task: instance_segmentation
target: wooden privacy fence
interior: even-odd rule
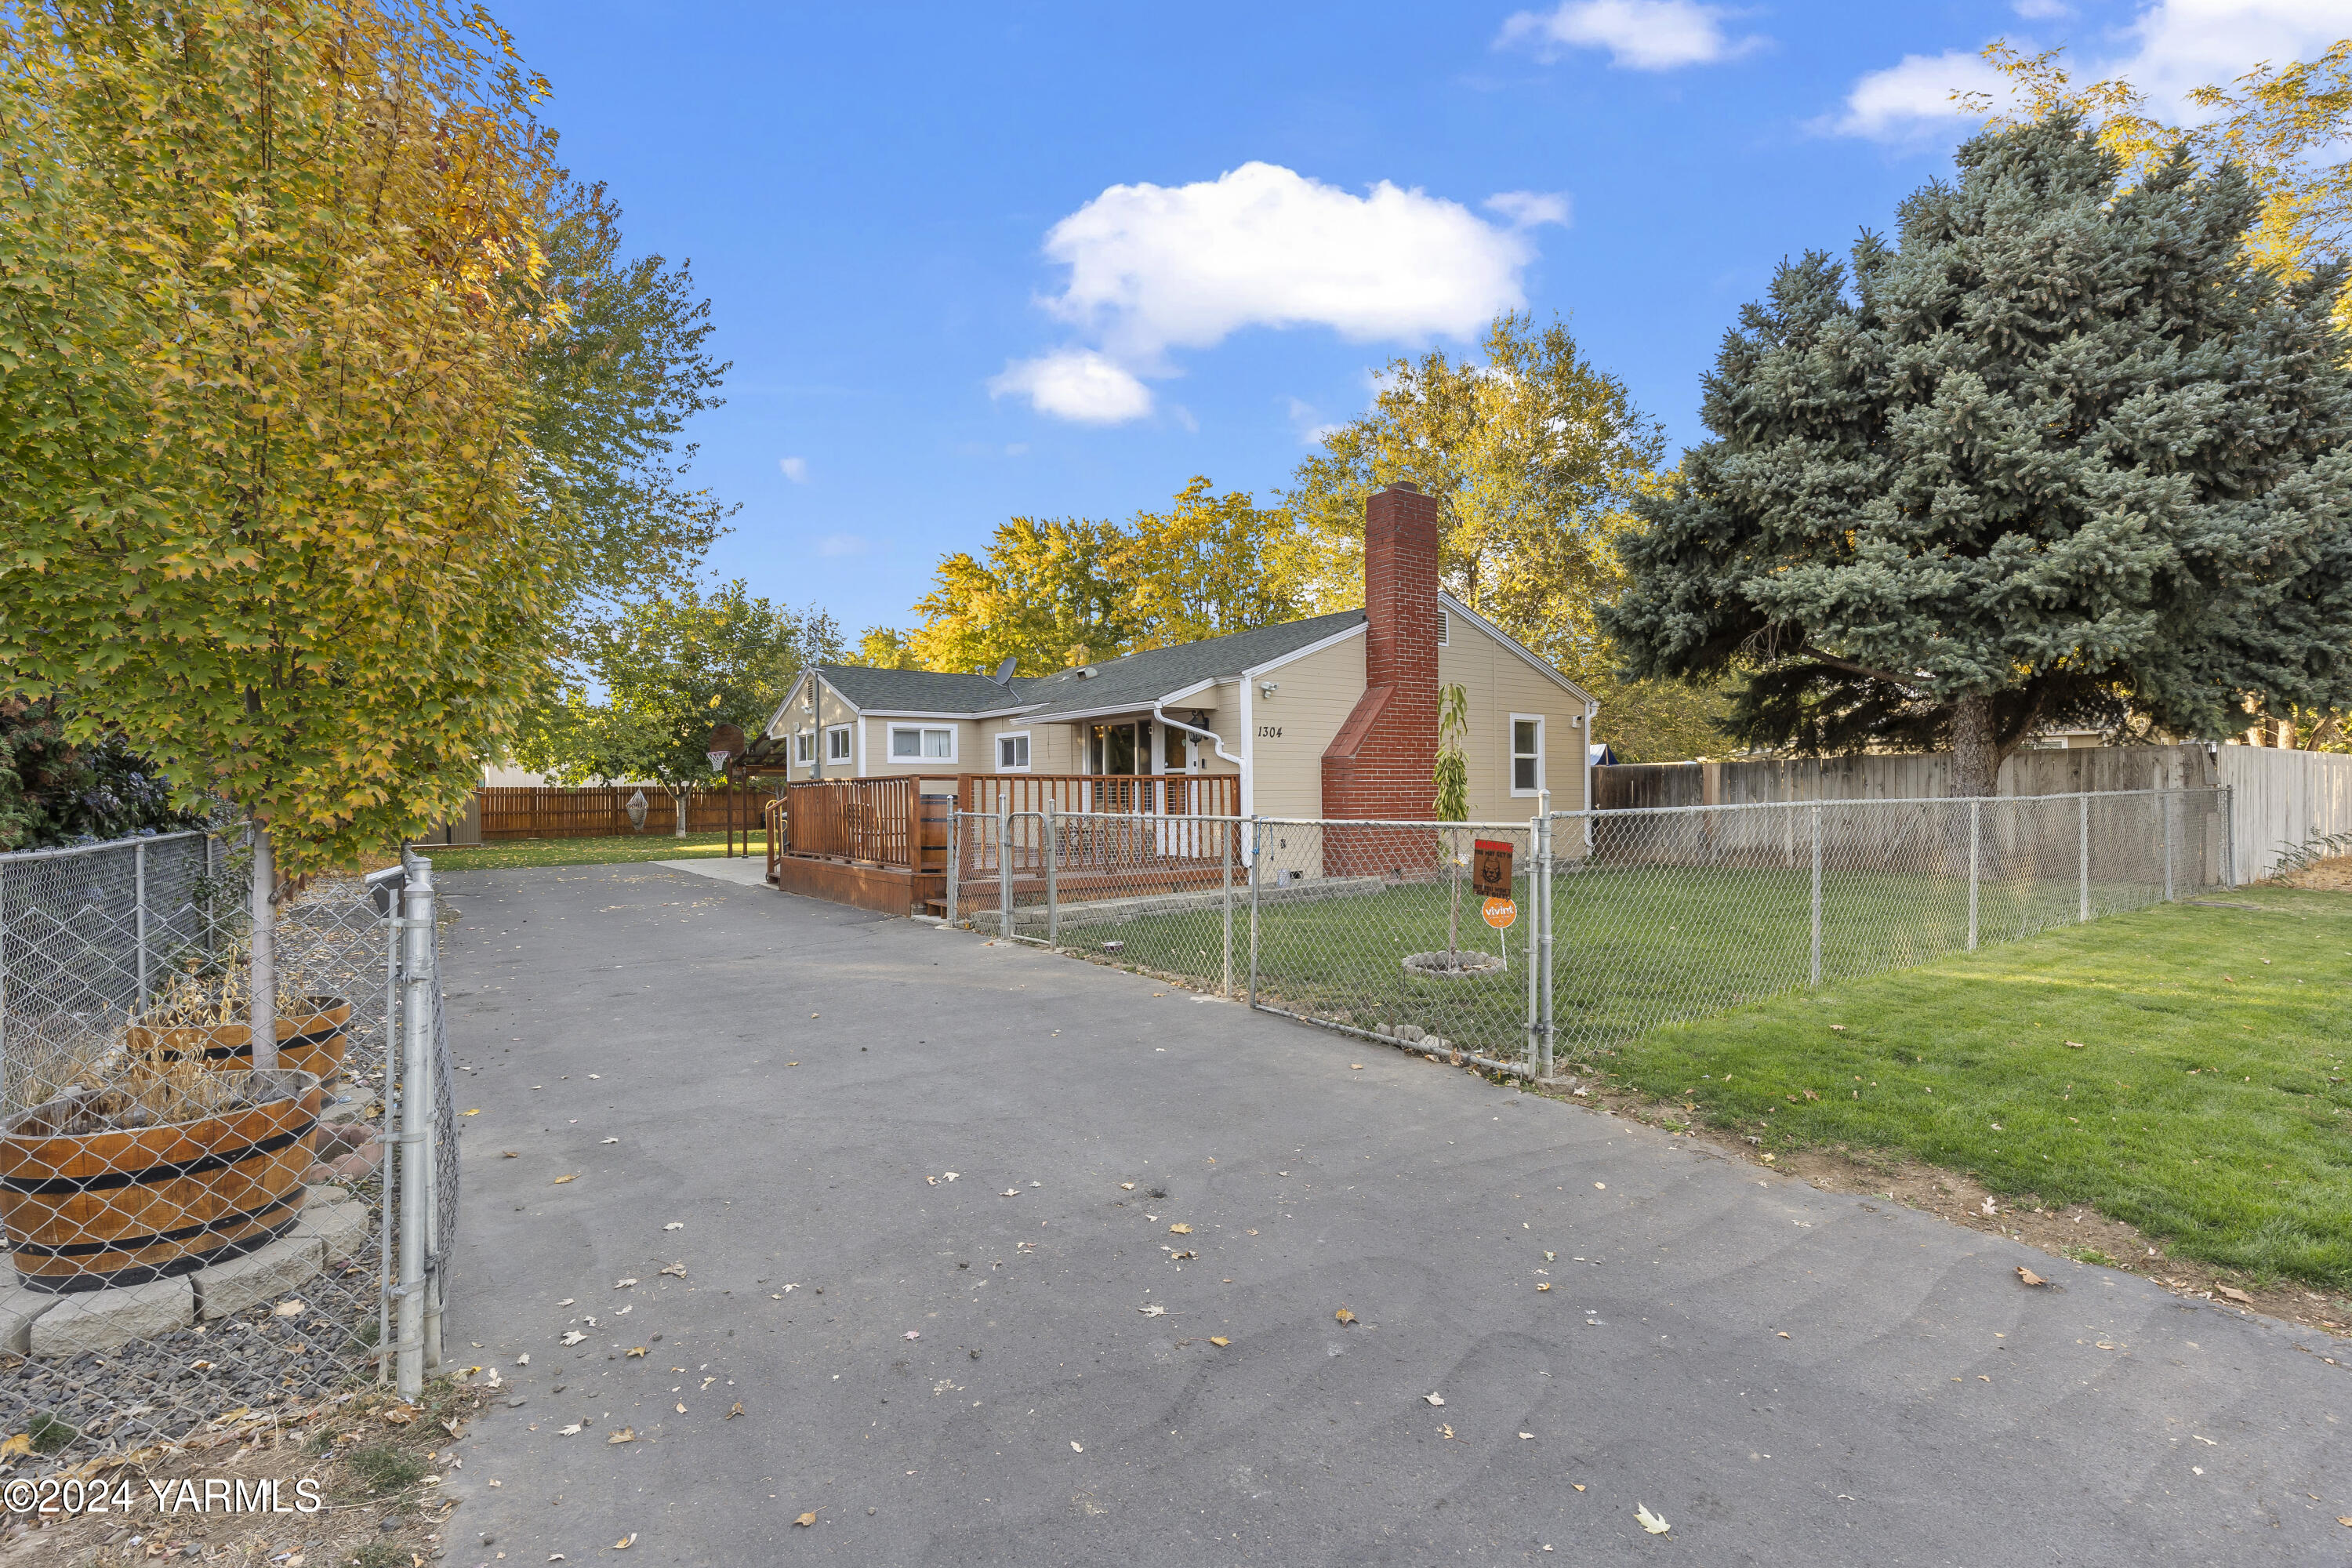
[[[647,805],[642,836],[656,837],[675,833],[677,813],[671,790],[652,784],[565,787],[485,786],[478,792],[483,841],[530,838],[628,836],[640,834],[628,818],[628,801],[642,789]],[[724,831],[730,824],[730,791],[698,788],[688,792],[688,830],[694,833]],[[751,787],[732,790],[734,826],[747,829],[758,823],[769,792]]]
[[[1603,765],[1593,769],[1593,807],[1603,810],[1839,800],[1906,800],[1946,798],[1951,795],[1948,754],[1872,754],[1816,759],[1761,759],[1696,763]],[[2013,752],[2000,770],[1995,793],[2007,796],[2041,796],[2091,792],[2200,788],[2231,781],[2216,778],[2212,758],[2202,744],[2025,751]]]
[[[2235,851],[2241,879],[2257,879],[2273,874],[2284,850],[2318,837],[2352,833],[2352,756],[2241,745],[2222,745],[2217,754],[2221,782],[2233,787]]]

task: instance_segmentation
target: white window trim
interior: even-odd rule
[[[803,729],[793,732],[793,751],[791,762],[797,765],[812,764],[816,756],[815,731]]]
[[[893,766],[926,766],[933,764],[955,764],[959,761],[960,726],[952,723],[942,724],[906,723],[891,722],[886,726],[886,753],[888,763]],[[913,758],[901,757],[896,752],[895,737],[901,732],[913,732],[919,736],[918,750],[920,751],[920,736],[924,731],[943,730],[949,735],[950,750],[945,758],[919,755]]]
[[[1002,773],[1025,773],[1032,771],[1034,745],[1031,730],[1000,731],[992,737],[991,742],[996,765],[995,772]],[[1015,765],[1005,765],[1002,760],[1002,742],[1017,738],[1028,742],[1026,750],[1033,761]]]
[[[824,726],[824,744],[822,759],[826,766],[841,763],[855,765],[854,727],[850,722]],[[849,743],[843,746],[843,754],[835,756],[833,747],[833,738],[836,733],[849,739]]]
[[[1515,798],[1532,798],[1542,793],[1547,783],[1546,749],[1548,738],[1547,715],[1532,713],[1513,713],[1508,716],[1506,731],[1507,752],[1507,781],[1510,786],[1508,794]],[[1516,730],[1518,723],[1532,721],[1537,727],[1535,760],[1536,765],[1536,784],[1534,788],[1521,788],[1517,785],[1516,763],[1521,755],[1516,752]]]

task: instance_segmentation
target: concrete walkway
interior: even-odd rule
[[[2352,1562],[2352,1376],[2339,1345],[1874,1203],[1820,1193],[1608,1117],[1097,966],[653,864],[446,875],[457,923],[445,961],[465,1127],[465,1203],[448,1339],[456,1356],[497,1367],[511,1393],[457,1447],[449,1563],[688,1564],[1685,1563],[1780,1564],[2315,1563]],[[2016,1264],[2055,1276],[2056,1290],[2023,1289]],[[1646,1534],[1637,1504],[1672,1525]]]

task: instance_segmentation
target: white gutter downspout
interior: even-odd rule
[[[1168,716],[1160,701],[1155,700],[1153,713],[1156,721],[1180,731],[1209,740],[1219,757],[1235,765],[1241,779],[1240,788],[1244,802],[1248,800],[1250,792],[1248,762],[1226,751],[1221,736],[1214,732],[1178,721]],[[1241,810],[1246,815],[1247,806],[1244,803]]]

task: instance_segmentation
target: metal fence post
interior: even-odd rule
[[[0,1093],[5,1093],[11,1077],[8,1051],[7,1029],[6,899],[5,865],[0,865]]]
[[[952,927],[959,923],[960,871],[962,854],[961,813],[951,805],[948,815],[949,837],[945,888],[945,914],[948,924]]]
[[[1981,796],[1969,799],[1968,886],[1968,949],[1972,952],[1979,947],[1980,860],[1980,820]]]
[[[1262,858],[1262,820],[1255,816],[1250,818],[1251,825],[1249,951],[1247,986],[1247,1003],[1250,1007],[1255,1008],[1259,962],[1260,895]]]
[[[2078,922],[2087,922],[2091,917],[2089,867],[2090,795],[2083,793],[2078,799]]]
[[[1553,828],[1548,790],[1538,792],[1538,836],[1535,847],[1537,879],[1531,889],[1532,918],[1536,941],[1532,952],[1536,961],[1530,967],[1536,972],[1538,1071],[1540,1078],[1549,1079],[1554,1075],[1555,1021],[1552,985],[1553,931],[1552,927],[1553,858]]]
[[[2223,785],[2221,790],[2222,811],[2223,879],[2226,888],[2233,889],[2238,886],[2234,829],[2234,785]]]
[[[413,858],[403,901],[404,938],[401,1082],[399,1279],[396,1290],[395,1387],[402,1398],[413,1401],[422,1395],[425,1364],[424,1311],[427,1207],[436,1200],[427,1184],[429,1163],[423,1152],[430,1136],[433,1009],[429,991],[434,900],[429,858]]]
[[[1044,848],[1049,946],[1058,947],[1058,910],[1056,868],[1060,845],[1057,804],[1049,798],[1045,814],[1045,844]]]
[[[2164,899],[2168,902],[2175,900],[2175,845],[2176,814],[2174,807],[2177,796],[2169,793],[2159,793],[2156,798],[2161,819],[2164,847]]]
[[[1000,910],[1000,938],[1010,940],[1013,934],[1013,873],[1010,832],[1012,815],[1009,792],[1001,801],[998,816],[998,842]]]
[[[383,1122],[378,1134],[387,1152],[382,1173],[383,1216],[379,1248],[379,1314],[376,1364],[378,1384],[387,1382],[393,1373],[389,1350],[396,1342],[393,1306],[395,1300],[394,1271],[399,1230],[398,1181],[402,1165],[402,1149],[394,1126],[395,1067],[402,1059],[401,987],[405,933],[401,889],[397,886],[391,891],[385,924]],[[211,858],[207,839],[207,863]]]
[[[1234,994],[1233,931],[1234,894],[1233,861],[1238,847],[1237,821],[1226,818],[1221,825],[1221,854],[1223,939],[1223,995],[1229,1003]]]
[[[1822,805],[1817,800],[1811,807],[1811,984],[1818,988],[1822,976]]]
[[[142,841],[133,845],[134,897],[135,994],[138,1013],[143,1014],[148,1001],[149,954],[146,844]]]

